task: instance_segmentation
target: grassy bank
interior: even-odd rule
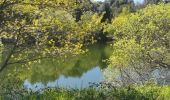
[[[29,91],[20,93],[15,91],[10,93],[2,94],[0,99],[3,100],[11,99],[28,100],[169,100],[170,96],[170,86],[164,86],[150,85],[147,85],[143,86],[131,86],[119,88],[99,88],[97,89],[91,88],[79,90],[71,89],[56,89],[58,88],[52,89],[47,89],[42,92],[33,92]],[[14,93],[13,95],[11,94]]]

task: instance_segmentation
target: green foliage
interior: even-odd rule
[[[129,65],[134,66],[137,64],[141,63],[145,65],[145,67],[149,67],[147,66],[154,67],[169,67],[170,64],[169,59],[170,51],[169,53],[170,45],[169,47],[170,41],[170,4],[160,4],[158,5],[150,5],[143,9],[135,13],[133,13],[125,15],[121,15],[114,19],[111,25],[106,29],[109,34],[113,36],[115,40],[114,45],[113,43],[114,50],[113,54],[109,61],[111,62],[111,66],[127,66]]]
[[[89,11],[86,12],[85,11],[81,17],[81,19],[78,23],[78,24],[80,28],[79,30],[82,30],[85,34],[86,32],[85,40],[87,44],[88,42],[86,41],[90,41],[90,43],[92,43],[96,42],[95,38],[93,37],[97,36],[102,29],[103,27],[103,23],[102,25],[101,21],[103,17],[104,16],[100,16],[96,13]]]
[[[125,39],[124,39],[120,40],[121,41],[115,43],[113,47],[114,47],[114,51],[113,51],[112,55],[109,60],[110,62],[109,61],[110,65],[118,66],[116,67],[128,66],[131,61],[132,63],[133,65],[134,63],[132,62],[135,62],[133,60],[137,60],[138,60],[138,62],[140,61],[140,57],[142,57],[141,51],[142,53],[142,47],[138,44],[136,44],[134,39],[129,40]],[[134,59],[132,60],[132,58]]]
[[[164,86],[162,87],[154,85],[146,85],[144,86],[133,86],[118,88],[116,90],[110,89],[111,90],[99,89],[99,90],[91,88],[80,90],[70,90],[72,91],[64,90],[57,90],[55,89],[51,91],[48,91],[48,90],[44,93],[42,95],[43,98],[62,98],[65,100],[67,99],[72,100],[70,99],[75,100],[94,100],[94,99],[101,100],[107,99],[110,100],[138,100],[156,100],[154,99],[163,100],[167,100],[169,99],[169,95],[166,94],[169,94],[170,87],[168,86]]]
[[[32,100],[37,99],[42,100],[46,99],[59,100],[169,100],[170,87],[168,86],[159,86],[153,85],[149,84],[151,85],[139,86],[133,86],[114,88],[116,89],[111,88],[106,90],[107,89],[102,88],[98,89],[93,88],[89,88],[80,90],[74,89],[68,89],[58,88],[50,89],[46,89],[42,92],[33,92],[29,91],[25,92],[21,91],[21,92],[17,94],[17,91],[15,95],[10,94],[8,95],[0,95],[1,100],[13,98],[17,99]],[[13,93],[12,91],[11,93]]]
[[[95,41],[93,37],[94,36],[93,32],[98,32],[102,27],[101,22],[100,24],[101,17],[91,12],[89,16],[88,12],[84,12],[81,22],[76,22],[73,14],[72,13],[75,9],[82,5],[82,3],[86,3],[88,0],[83,0],[83,2],[79,2],[76,0],[46,0],[42,2],[41,0],[5,0],[0,2],[0,11],[2,14],[0,21],[0,36],[3,40],[5,45],[12,44],[11,50],[3,56],[7,57],[1,65],[1,68],[9,64],[20,63],[26,63],[30,64],[32,61],[46,57],[53,56],[53,57],[68,54],[77,54],[85,52],[81,49],[87,39],[90,43]],[[3,49],[8,50],[8,47]]]

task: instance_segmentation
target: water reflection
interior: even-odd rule
[[[85,73],[80,77],[66,77],[62,75],[57,79],[53,81],[49,81],[46,85],[41,82],[39,82],[32,84],[29,80],[25,80],[24,82],[24,86],[26,89],[30,89],[34,91],[40,90],[46,88],[62,87],[72,88],[76,88],[80,89],[81,88],[85,88],[89,86],[89,83],[94,82],[99,82],[103,80],[103,74],[100,68],[98,67],[96,67],[92,69]]]
[[[32,83],[41,82],[45,84],[46,84],[50,81],[53,81],[57,79],[62,75],[66,78],[71,77],[75,77],[79,78],[83,76],[82,75],[86,73],[90,70],[96,67],[96,66],[100,66],[98,67],[101,68],[101,69],[106,67],[105,63],[101,61],[104,59],[108,58],[108,54],[109,56],[107,49],[109,49],[110,48],[106,45],[97,44],[89,47],[89,51],[85,54],[83,54],[76,56],[72,56],[68,57],[65,59],[61,58],[55,59],[47,59],[43,60],[41,64],[34,64],[30,70],[30,75],[26,78]],[[91,78],[90,76],[89,78]],[[106,58],[103,58],[104,57]]]
[[[22,68],[20,64],[11,66],[6,69],[1,73],[1,77],[7,75],[7,77],[9,73],[17,73],[17,77],[21,79],[25,88],[29,88],[34,90],[39,89],[46,87],[62,87],[79,88],[83,88],[88,87],[90,81],[91,82],[98,82],[102,80],[103,79],[103,75],[101,70],[106,67],[106,63],[103,62],[103,60],[108,58],[111,52],[111,48],[109,45],[105,44],[95,44],[93,45],[88,47],[88,51],[87,53],[76,56],[70,56],[66,58],[60,57],[62,58],[50,59],[43,59],[41,63],[34,63],[29,69],[25,68]]]

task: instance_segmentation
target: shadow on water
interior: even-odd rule
[[[30,88],[34,90],[41,88],[50,87],[61,87],[80,88],[84,88],[89,86],[89,82],[98,82],[102,80],[103,80],[103,76],[102,69],[106,68],[106,64],[103,60],[108,58],[111,52],[111,47],[107,44],[95,44],[88,47],[88,52],[84,54],[76,55],[78,56],[70,56],[66,58],[47,59],[42,59],[41,63],[37,63],[33,64],[30,68],[22,68],[21,65],[15,65],[11,66],[6,69],[5,69],[3,73],[0,73],[1,78],[3,77],[7,77],[12,74],[16,73],[17,78],[21,79],[23,84],[25,88]]]

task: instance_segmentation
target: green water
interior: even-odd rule
[[[61,57],[54,59],[44,59],[39,63],[35,63],[28,68],[26,67],[22,67],[20,64],[8,66],[1,74],[0,72],[0,79],[1,83],[0,84],[7,84],[11,82],[14,84],[19,84],[24,88],[29,89],[36,90],[48,87],[59,87],[80,88],[84,88],[89,86],[90,84],[88,83],[98,82],[102,81],[104,79],[103,72],[102,70],[107,67],[107,65],[103,60],[107,59],[109,56],[111,52],[111,47],[107,44],[95,44],[88,47],[87,46],[88,51],[87,53],[74,56],[66,57],[68,58]],[[12,81],[16,80],[19,79],[19,82],[13,82]]]

